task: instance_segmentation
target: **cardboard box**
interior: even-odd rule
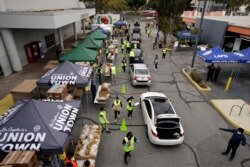
[[[67,85],[56,84],[54,85],[47,91],[48,95],[48,98],[56,100],[61,100],[65,99],[65,98],[68,94]]]
[[[18,167],[39,167],[39,163],[37,158],[36,153],[35,151],[23,151],[15,163],[15,166]]]
[[[1,165],[14,165],[17,160],[21,154],[23,152],[21,151],[12,151],[10,152],[9,152],[0,164]]]

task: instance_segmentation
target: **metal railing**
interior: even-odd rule
[[[241,106],[237,105],[233,105],[231,108],[229,115],[230,116],[231,116],[233,109],[236,107],[240,108],[239,115],[240,116],[245,105],[250,105],[247,103],[245,103]],[[249,113],[250,115],[250,110]]]

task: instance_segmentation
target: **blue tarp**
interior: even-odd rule
[[[224,52],[220,47],[216,46],[216,47],[210,49],[206,51],[197,51],[196,54],[198,56],[206,62],[209,63],[234,63],[239,61],[240,60],[239,56],[236,56],[236,55],[232,53]]]
[[[238,56],[240,58],[239,63],[250,63],[250,47],[247,48],[238,52],[233,53]]]
[[[192,32],[185,30],[180,30],[182,31],[177,31],[175,34],[175,36],[179,39],[196,39],[197,37],[197,35],[194,35],[190,33]]]

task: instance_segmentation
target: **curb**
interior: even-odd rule
[[[224,112],[213,102],[216,100],[210,100],[210,102],[215,109],[221,114],[226,121],[234,127],[237,128],[242,127],[240,126],[235,122],[227,115],[226,116],[225,112]],[[246,129],[243,127],[241,128],[244,128],[244,133],[248,135],[250,135],[250,130]]]
[[[202,88],[195,82],[193,80],[187,73],[185,70],[187,69],[185,67],[184,69],[183,67],[182,72],[191,82],[198,90],[204,92],[211,91],[211,88],[207,85],[206,84],[207,88]]]

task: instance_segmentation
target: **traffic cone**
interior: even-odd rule
[[[121,73],[122,71],[122,66],[119,66],[118,69],[118,73]]]
[[[123,132],[127,131],[127,128],[125,119],[123,118],[120,128],[120,131]]]
[[[122,94],[126,94],[126,88],[124,83],[121,88],[121,92]]]

